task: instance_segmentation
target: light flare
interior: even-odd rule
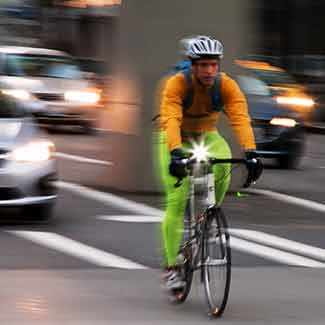
[[[33,97],[32,96],[28,91],[20,89],[7,89],[5,90],[1,90],[2,93],[6,95],[11,96],[17,99],[22,100],[24,101],[29,100]]]
[[[100,95],[98,92],[92,91],[66,91],[64,95],[65,100],[73,102],[77,102],[85,104],[97,104],[100,99]]]
[[[272,118],[272,120],[270,122],[271,125],[274,125],[288,127],[295,127],[297,123],[294,119],[286,118]]]
[[[294,97],[278,96],[280,97],[276,97],[276,100],[278,104],[288,105],[299,106],[309,107],[313,107],[315,104],[314,100],[310,98]]]
[[[192,149],[189,150],[189,152],[193,155],[191,156],[199,162],[206,162],[209,157],[209,146],[205,145],[203,141],[202,141],[198,143],[193,142],[192,145]]]
[[[31,142],[25,145],[14,150],[11,154],[11,159],[16,161],[19,162],[39,162],[49,160],[52,156],[55,150],[55,148],[54,144],[50,141],[34,141],[36,142]]]

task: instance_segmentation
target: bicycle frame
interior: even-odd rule
[[[229,292],[231,275],[231,254],[229,242],[229,235],[227,222],[221,208],[217,204],[215,196],[215,176],[213,172],[213,165],[220,163],[247,163],[247,159],[227,159],[209,158],[203,162],[198,161],[194,158],[182,159],[181,163],[185,165],[189,171],[189,212],[185,216],[185,222],[189,218],[189,222],[185,227],[185,236],[180,252],[182,259],[182,265],[181,269],[186,285],[182,291],[176,293],[177,300],[180,304],[185,301],[191,289],[193,274],[196,270],[200,270],[200,277],[205,289],[210,315],[217,317],[221,316],[226,306]],[[220,291],[213,288],[213,277],[210,276],[216,272],[210,269],[214,267],[224,266],[224,280],[220,298],[215,299],[214,292]],[[204,185],[204,203],[201,211],[197,214],[195,197],[197,184]],[[196,166],[203,166],[203,177],[196,177]],[[211,251],[210,240],[213,246],[216,240],[218,250],[214,253]],[[174,186],[180,186],[179,181]],[[187,237],[186,229],[189,232]],[[220,283],[218,278],[216,283]]]
[[[190,237],[187,243],[192,246],[196,247],[195,251],[192,257],[192,264],[191,266],[193,271],[201,269],[205,262],[203,239],[203,230],[205,226],[206,219],[209,209],[213,208],[216,204],[215,193],[215,176],[212,169],[212,164],[205,162],[207,170],[207,174],[200,178],[196,178],[194,175],[194,170],[193,165],[191,165],[189,177],[190,187],[189,193],[190,213],[189,217],[192,223],[191,228],[194,226],[194,233],[192,236],[192,229],[189,229],[190,233]],[[202,220],[198,220],[197,221],[198,217],[195,213],[195,184],[207,184],[207,195],[205,201],[206,208],[200,217],[202,217]]]
[[[195,271],[202,268],[205,262],[204,241],[205,239],[203,235],[209,213],[211,210],[216,208],[215,189],[215,176],[213,172],[213,164],[218,163],[247,163],[247,159],[234,159],[232,158],[228,159],[210,158],[206,161],[202,162],[196,162],[190,159],[184,159],[183,163],[187,165],[189,169],[189,177],[190,187],[189,192],[190,212],[189,219],[190,217],[190,222],[194,224],[194,234],[191,233],[193,229],[189,229],[190,233],[189,239],[184,243],[184,247],[189,246],[197,245],[194,253],[192,257],[191,265],[192,271]],[[206,206],[202,215],[201,214],[202,220],[197,220],[197,216],[195,213],[195,184],[207,184],[207,195],[205,204]],[[194,173],[194,166],[197,164],[204,164],[207,172],[202,178],[195,178]],[[221,235],[219,240],[222,240]],[[201,254],[197,253],[201,252]]]

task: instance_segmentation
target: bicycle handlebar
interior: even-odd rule
[[[194,158],[184,158],[186,159],[181,159],[180,162],[188,167],[189,166],[196,163],[207,163],[212,165],[220,163],[232,163],[230,164],[241,163],[246,164],[253,159],[237,158],[208,158],[207,162],[205,161],[200,162],[198,161]]]
[[[207,163],[212,165],[220,163],[227,163],[234,164],[241,163],[247,165],[250,161],[254,161],[255,158],[250,159],[240,158],[216,158],[212,157],[207,159],[207,161],[203,161],[201,162],[196,160],[198,159],[191,157],[189,158],[185,158],[180,160],[180,163],[186,165],[186,167],[190,167],[192,165],[196,163]],[[177,183],[176,181],[175,187],[179,187],[182,183],[182,178],[178,178]]]

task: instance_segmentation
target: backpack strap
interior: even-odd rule
[[[222,101],[220,88],[221,86],[221,74],[218,74],[213,85],[210,90],[210,93],[212,105],[212,111],[216,111],[218,112],[222,110],[223,108],[223,103]],[[187,86],[187,90],[185,96],[183,100],[183,107],[184,111],[185,111],[190,108],[193,102],[194,93],[193,88],[192,76],[190,68],[182,71],[183,74],[186,81]],[[196,117],[204,117],[202,116],[197,116],[196,114]]]
[[[193,102],[193,87],[192,78],[191,69],[187,69],[182,71],[183,75],[184,75],[187,86],[187,88],[185,96],[183,100],[183,108],[185,112],[188,108],[190,108]]]
[[[210,90],[211,97],[212,103],[212,110],[215,111],[219,112],[220,111],[223,109],[223,104],[221,96],[221,89],[220,91],[221,85],[221,74],[218,74],[215,80],[214,84]]]

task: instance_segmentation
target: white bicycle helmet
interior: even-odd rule
[[[181,55],[183,55],[187,56],[188,51],[191,43],[196,37],[197,36],[194,36],[190,37],[182,38],[179,42],[179,50]]]
[[[223,56],[223,46],[221,42],[211,37],[207,36],[198,36],[195,38],[190,39],[186,54],[190,59],[198,59],[206,57],[213,57],[222,58]]]

